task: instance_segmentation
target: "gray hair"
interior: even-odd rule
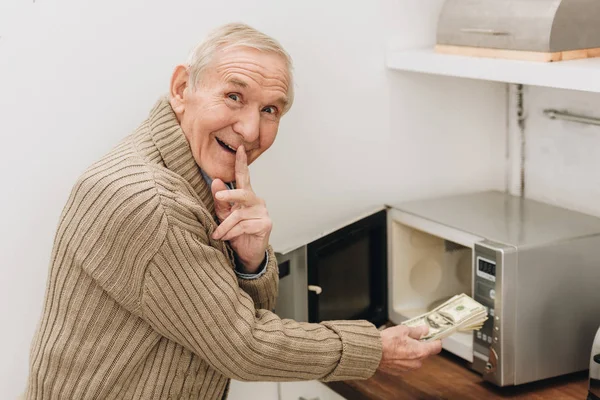
[[[217,51],[223,50],[234,47],[247,47],[256,49],[260,51],[272,53],[279,55],[285,60],[288,75],[290,83],[288,89],[288,103],[284,113],[290,109],[294,99],[293,76],[293,65],[291,57],[278,41],[271,37],[243,23],[231,23],[222,26],[210,32],[206,39],[201,43],[197,45],[188,58],[189,76],[189,85],[193,91],[199,82],[206,67],[212,62]]]

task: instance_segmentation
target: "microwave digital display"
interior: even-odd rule
[[[478,270],[482,272],[495,277],[496,275],[496,264],[485,260],[479,257],[478,262]]]

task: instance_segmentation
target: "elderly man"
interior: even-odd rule
[[[440,342],[422,343],[417,340],[426,331],[399,326],[381,331],[367,321],[334,321],[312,324],[280,319],[272,313],[278,290],[278,265],[269,241],[271,222],[264,203],[253,191],[248,170],[249,165],[273,144],[281,117],[289,110],[293,100],[291,60],[277,41],[245,25],[232,23],[214,31],[192,54],[189,64],[177,66],[172,76],[169,95],[159,101],[139,128],[85,172],[75,185],[61,218],[56,236],[42,318],[32,346],[26,399],[224,399],[231,378],[244,381],[336,380],[367,379],[378,369],[392,373],[418,368],[424,358],[441,350]]]

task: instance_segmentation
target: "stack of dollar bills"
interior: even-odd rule
[[[424,325],[429,326],[429,333],[423,337],[419,340],[428,341],[443,339],[451,335],[456,332],[466,332],[480,330],[487,318],[487,308],[467,295],[463,293],[455,296],[433,310],[427,313],[403,322],[402,325],[413,327]]]

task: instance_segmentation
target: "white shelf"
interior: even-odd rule
[[[597,58],[547,63],[509,60],[450,55],[437,53],[432,49],[416,49],[414,50],[393,51],[387,52],[386,63],[387,67],[394,70],[408,71],[499,82],[511,83],[600,93],[600,58]]]

